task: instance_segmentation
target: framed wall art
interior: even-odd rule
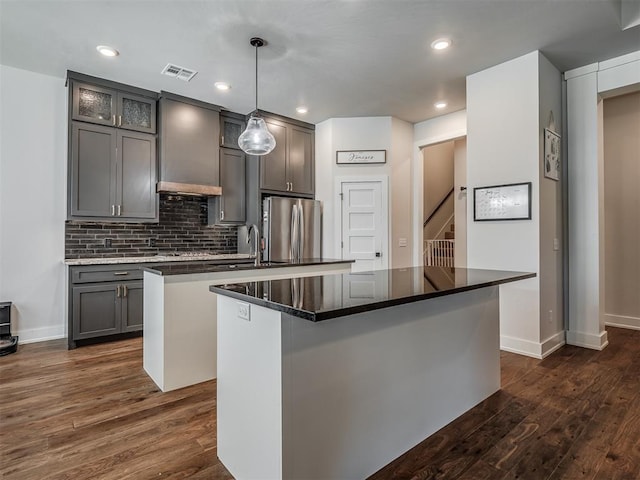
[[[561,165],[560,149],[561,147],[561,137],[553,131],[545,128],[544,131],[544,176],[557,181],[559,180]]]
[[[531,213],[531,182],[523,183],[490,186],[474,188],[474,221],[528,220],[532,218]]]

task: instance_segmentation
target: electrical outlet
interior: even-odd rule
[[[548,315],[548,322],[551,323],[552,323],[553,319],[553,310],[549,310]]]
[[[248,321],[250,321],[250,305],[247,303],[241,302],[237,302],[237,312],[238,318],[244,319]]]
[[[112,246],[112,239],[110,238],[105,238],[104,241],[104,247],[107,248],[111,248]]]
[[[406,247],[407,245],[407,238],[401,237],[400,237],[398,241],[398,246],[401,247]]]
[[[151,247],[155,247],[156,245],[156,239],[154,238],[149,238],[148,241],[148,246]]]
[[[553,243],[553,247],[554,251],[559,251],[560,248],[559,241],[557,238],[554,238]]]

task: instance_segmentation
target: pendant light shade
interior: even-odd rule
[[[258,112],[258,48],[265,44],[264,40],[260,38],[255,37],[250,39],[250,44],[255,47],[256,57],[255,61],[256,65],[256,109],[250,116],[245,131],[238,137],[238,144],[242,151],[251,155],[265,155],[271,152],[275,148],[276,144],[275,139],[269,131],[265,122]]]
[[[269,131],[263,118],[254,112],[248,120],[246,129],[240,136],[238,140],[239,147],[246,153],[252,155],[264,155],[269,153],[274,149],[276,144],[275,139]]]

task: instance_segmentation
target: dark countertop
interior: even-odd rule
[[[286,313],[312,321],[319,321],[423,300],[535,277],[536,273],[440,267],[411,267],[370,272],[323,275],[302,278],[259,281],[216,286],[211,286],[209,291]]]
[[[326,265],[354,262],[352,260],[348,260],[313,258],[308,258],[297,261],[285,260],[278,261],[264,262],[256,266],[253,259],[245,259],[231,262],[209,261],[188,262],[171,264],[148,266],[141,267],[144,270],[156,274],[164,276],[195,274],[218,272],[224,272],[240,270],[255,270],[301,266]]]

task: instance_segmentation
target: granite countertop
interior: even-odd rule
[[[211,286],[209,291],[286,313],[312,321],[319,321],[423,300],[535,277],[536,273],[490,270],[438,267],[412,267],[406,268],[342,274],[324,275],[302,278],[257,281],[216,286]]]
[[[309,258],[295,261],[285,260],[263,262],[259,265],[255,265],[253,260],[246,256],[238,262],[229,263],[228,261],[222,264],[220,262],[204,261],[193,262],[181,264],[166,265],[156,265],[143,267],[144,270],[153,273],[164,276],[183,275],[194,274],[240,270],[244,270],[291,267],[296,266],[328,265],[354,261],[348,260],[317,258]]]
[[[181,262],[243,260],[251,261],[249,254],[199,254],[197,255],[159,255],[143,257],[130,257],[98,258],[66,259],[64,263],[71,266],[86,265],[102,265],[125,264],[150,263]]]

